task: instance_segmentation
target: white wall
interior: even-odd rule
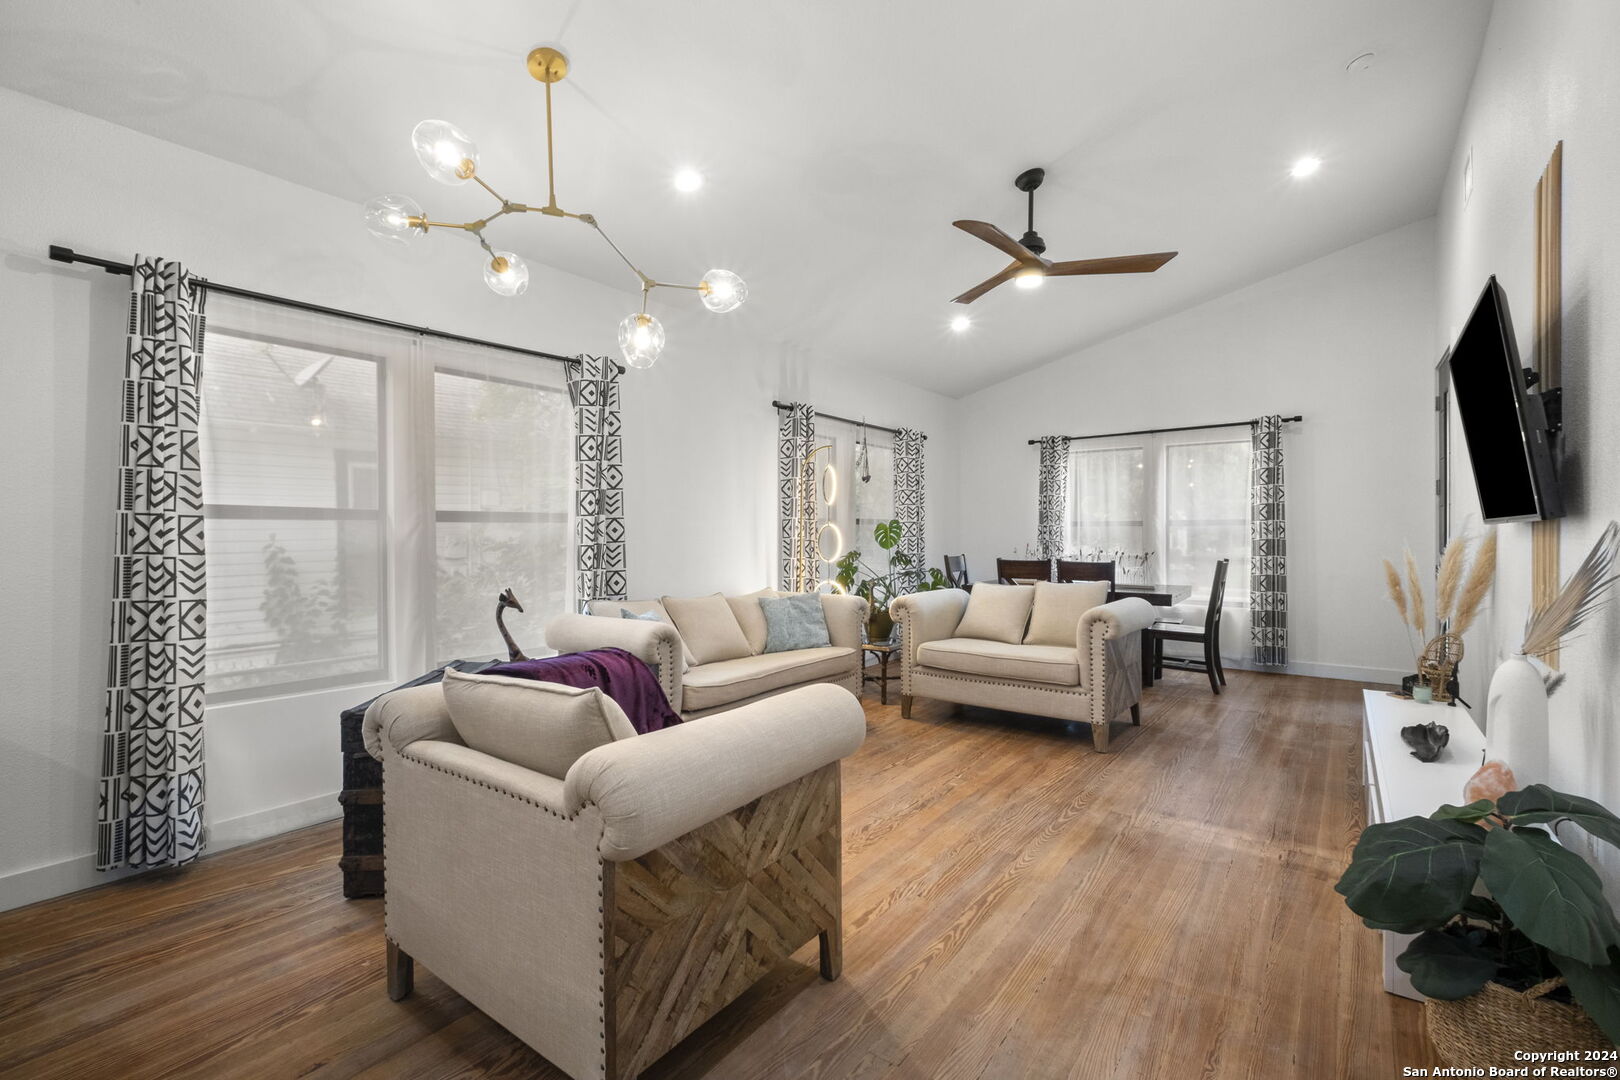
[[[1579,563],[1607,522],[1620,516],[1620,462],[1613,420],[1620,412],[1620,206],[1615,197],[1615,177],[1620,174],[1620,134],[1615,106],[1620,99],[1620,74],[1612,58],[1620,33],[1620,6],[1609,0],[1498,0],[1454,150],[1438,218],[1438,338],[1453,341],[1488,275],[1495,273],[1506,291],[1524,361],[1534,361],[1534,187],[1556,142],[1563,139],[1563,366],[1566,456],[1561,473],[1569,513],[1562,526],[1562,571],[1566,575]],[[1591,627],[1563,650],[1562,665],[1569,678],[1551,702],[1552,785],[1620,808],[1620,677],[1615,658],[1620,642],[1620,608],[1611,605]],[[1468,641],[1476,697],[1482,705],[1485,675],[1519,644],[1530,595],[1530,526],[1514,524],[1499,527],[1498,574],[1489,626]],[[1456,504],[1464,513],[1477,505],[1465,458],[1454,471]],[[1611,888],[1620,885],[1620,857],[1605,847],[1598,852]],[[1473,194],[1464,201],[1463,172],[1472,154]]]
[[[8,323],[2,362],[8,421],[0,435],[0,509],[6,556],[0,564],[0,655],[5,657],[8,690],[0,721],[0,909],[106,880],[91,869],[107,637],[118,387],[128,280],[46,260],[51,242],[112,259],[157,253],[221,282],[559,353],[615,352],[616,324],[637,300],[630,287],[610,288],[536,265],[528,293],[514,301],[490,294],[454,235],[408,250],[386,250],[365,234],[355,205],[9,91],[0,91],[0,145],[30,149],[0,157],[0,304]],[[774,574],[774,397],[798,397],[831,411],[929,431],[931,552],[951,533],[952,401],[921,390],[824,366],[770,343],[770,298],[759,297],[724,319],[672,302],[660,310],[672,343],[654,370],[628,374],[624,392],[631,589],[655,594],[758,587]],[[357,688],[211,708],[207,717],[208,812],[216,848],[336,815],[340,780],[336,712],[374,689]],[[538,612],[523,627],[532,641],[544,620]]]
[[[961,544],[977,577],[993,574],[994,557],[1020,551],[1035,535],[1038,451],[1025,442],[1040,435],[1097,433],[1243,420],[1261,413],[1304,414],[1284,435],[1289,541],[1290,668],[1302,673],[1359,679],[1396,680],[1414,667],[1406,640],[1383,598],[1379,558],[1396,557],[1407,541],[1419,555],[1432,545],[1432,367],[1435,362],[1433,220],[1422,220],[1114,338],[961,400]]]

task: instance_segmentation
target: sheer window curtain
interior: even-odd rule
[[[1070,460],[1070,552],[1155,552],[1148,574],[1154,580],[1192,586],[1191,598],[1168,613],[1193,626],[1202,625],[1215,563],[1221,558],[1231,558],[1222,630],[1222,656],[1243,657],[1248,639],[1247,589],[1249,449],[1246,429],[1239,428],[1074,442]]]
[[[527,611],[510,622],[520,641],[538,647],[545,618],[572,609],[575,580],[571,530],[574,423],[562,364],[227,296],[212,297],[201,438],[209,534],[208,697],[215,702],[413,676],[447,659],[505,656],[493,619],[494,597],[510,585]]]

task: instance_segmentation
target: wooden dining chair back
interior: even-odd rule
[[[1212,691],[1218,695],[1226,682],[1220,654],[1220,631],[1229,559],[1221,559],[1216,564],[1202,630],[1191,629],[1180,623],[1155,623],[1151,630],[1155,678],[1160,677],[1166,667],[1203,672],[1208,676]],[[1168,640],[1202,644],[1203,658],[1164,655],[1164,642]]]
[[[1057,563],[1057,581],[1062,583],[1096,581],[1116,582],[1116,564],[1114,560],[1102,561],[1080,561],[1059,559]]]
[[[1002,584],[1019,584],[1040,581],[1050,582],[1052,578],[1052,565],[1050,560],[1026,560],[997,558],[997,581]]]
[[[972,583],[966,560],[965,554],[944,556],[944,571],[948,584],[953,588],[971,591]]]

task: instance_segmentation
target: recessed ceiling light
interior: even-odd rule
[[[685,193],[695,192],[703,186],[703,176],[693,168],[683,168],[674,173],[673,184],[676,190]]]
[[[963,332],[970,328],[972,321],[968,315],[960,314],[953,317],[950,322],[950,328],[957,333]]]
[[[1291,176],[1296,179],[1305,179],[1317,173],[1322,165],[1322,161],[1319,157],[1312,155],[1306,155],[1296,160],[1291,167],[1290,172]]]

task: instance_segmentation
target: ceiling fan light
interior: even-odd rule
[[[748,298],[748,288],[745,282],[736,274],[726,269],[712,269],[701,279],[698,289],[700,300],[710,312],[725,313],[734,310]]]
[[[503,296],[517,296],[524,292],[528,286],[530,274],[525,261],[512,252],[502,251],[497,253],[485,264],[483,272],[484,281],[492,291]]]
[[[421,206],[408,196],[395,194],[377,196],[366,203],[364,209],[364,218],[367,229],[376,237],[396,243],[406,243],[416,236],[426,232],[424,211]]]
[[[1022,289],[1028,290],[1038,288],[1045,282],[1045,271],[1038,267],[1026,267],[1015,274],[1014,279],[1017,286]]]
[[[654,317],[645,313],[635,313],[624,317],[619,326],[619,344],[626,363],[630,367],[640,369],[650,368],[657,360],[665,344],[665,332],[660,322]]]
[[[429,119],[418,123],[412,132],[411,142],[419,161],[430,177],[449,186],[459,186],[475,175],[478,161],[477,144],[449,122]]]

